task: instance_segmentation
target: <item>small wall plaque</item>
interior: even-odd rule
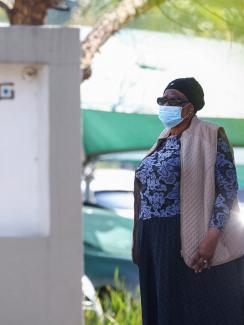
[[[2,82],[4,83],[0,83],[0,100],[7,99],[14,99],[15,96],[14,83],[10,82]]]

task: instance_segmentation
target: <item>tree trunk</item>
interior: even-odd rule
[[[16,0],[12,8],[9,4],[6,0],[4,1],[0,1],[0,6],[6,11],[11,25],[43,25],[45,22],[45,16],[46,18],[48,8],[50,8],[58,4],[62,0]]]
[[[81,59],[82,81],[88,79],[91,75],[91,65],[93,58],[98,51],[105,42],[116,32],[126,25],[137,16],[146,12],[156,5],[158,5],[165,0],[123,0],[117,6],[116,8],[109,12],[104,14],[104,15],[95,25],[92,30],[82,42],[81,45]]]

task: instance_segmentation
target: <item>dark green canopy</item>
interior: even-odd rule
[[[132,151],[137,150],[148,150],[152,145],[164,127],[156,115],[110,112],[95,110],[81,110],[81,122],[83,116],[83,138],[85,151],[87,158],[101,154],[116,152]],[[244,147],[244,119],[216,118],[203,118],[224,127],[229,138],[233,146]]]

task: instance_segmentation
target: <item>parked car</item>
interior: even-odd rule
[[[84,205],[82,213],[84,256],[84,260],[85,274],[87,274],[96,288],[110,284],[114,284],[114,271],[117,266],[119,270],[119,277],[125,281],[125,284],[128,289],[134,290],[139,283],[138,272],[137,266],[132,263],[131,256],[132,232],[133,224],[133,220],[121,216],[112,211],[102,208],[95,207],[91,205]]]
[[[87,189],[85,189],[85,184],[80,186],[83,188],[84,204],[90,204],[113,211],[117,214],[127,218],[133,218],[133,204],[134,200],[133,196],[134,170],[119,169],[105,168],[107,169],[98,168],[93,171],[91,182],[90,180],[88,194],[85,195],[85,191],[87,194]]]

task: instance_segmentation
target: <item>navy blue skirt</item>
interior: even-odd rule
[[[142,315],[143,325],[244,325],[244,256],[235,260],[209,269],[205,269],[200,273],[196,273],[185,264],[180,252],[180,218],[178,216],[169,218],[153,217],[150,219],[139,220],[140,257],[139,270],[139,275],[141,298]]]

